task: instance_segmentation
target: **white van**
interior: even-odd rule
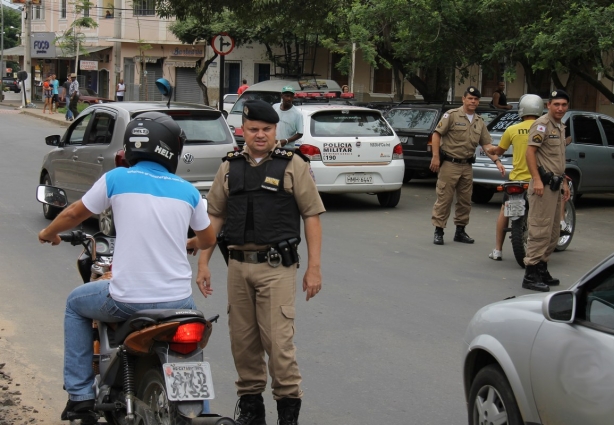
[[[257,99],[266,101],[272,104],[281,102],[281,91],[283,87],[290,86],[294,88],[296,94],[303,93],[335,93],[336,97],[341,95],[341,88],[338,83],[333,80],[313,78],[293,80],[269,80],[258,83],[251,86],[241,95],[234,105],[227,117],[228,124],[238,144],[242,146],[244,142],[243,134],[241,129],[243,105],[246,100],[253,100]]]

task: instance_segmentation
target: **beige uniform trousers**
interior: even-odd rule
[[[471,209],[471,202],[473,178],[472,164],[459,164],[446,161],[442,161],[438,177],[436,188],[437,199],[434,205],[432,213],[432,224],[437,227],[445,228],[451,211],[451,207],[454,200],[454,196],[456,193],[456,199],[454,223],[458,226],[466,226],[469,222],[469,217]]]
[[[268,366],[272,381],[273,396],[277,400],[285,397],[294,398],[302,397],[300,386],[302,380],[296,359],[296,348],[293,341],[294,329],[296,285],[296,265],[289,267],[280,266],[274,269],[267,263],[254,264],[244,263],[230,259],[228,270],[228,308],[231,348],[238,376],[236,383],[238,396],[249,394],[259,394],[265,391],[267,380],[265,353],[269,356]]]
[[[548,262],[550,256],[556,247],[560,236],[560,226],[561,196],[560,191],[553,191],[546,185],[543,196],[538,196],[533,193],[533,181],[531,181],[529,189],[528,239],[527,244],[527,248],[524,260],[524,265],[535,265],[541,261]]]

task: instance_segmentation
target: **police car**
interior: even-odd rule
[[[375,193],[381,206],[391,208],[396,206],[400,199],[403,177],[405,168],[401,143],[394,131],[383,117],[380,111],[362,107],[343,105],[321,104],[295,106],[303,115],[304,128],[302,138],[296,142],[296,148],[311,160],[311,166],[318,190],[324,193]]]

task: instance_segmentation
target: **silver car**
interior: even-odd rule
[[[166,103],[146,102],[118,102],[92,105],[83,111],[62,136],[54,135],[46,138],[46,143],[54,148],[44,158],[39,177],[39,183],[59,187],[65,190],[70,204],[79,200],[92,185],[106,172],[118,166],[126,166],[124,159],[123,142],[126,125],[134,117],[144,112],[156,111],[168,114],[179,124],[186,134],[187,138],[176,173],[191,183],[203,194],[209,190],[223,157],[229,152],[236,149],[237,145],[220,111],[210,107],[190,104],[172,104],[167,108]],[[108,210],[98,216],[100,230],[106,234],[114,234],[112,211]],[[60,209],[44,205],[43,210],[45,218],[52,219],[59,213]]]
[[[463,377],[470,425],[485,424],[601,425],[613,423],[614,413],[614,253],[595,267],[568,290],[553,293],[528,295],[509,299],[486,306],[477,312],[468,326],[464,340]]]
[[[592,112],[569,110],[561,121],[567,126],[566,135],[572,137],[572,143],[566,147],[566,173],[572,180],[572,195],[574,200],[585,193],[593,193],[614,192],[614,118],[603,114]],[[479,146],[476,150],[476,161],[473,165],[473,178],[474,184],[472,200],[477,203],[488,203],[499,185],[508,178],[509,173],[512,169],[512,159],[513,151],[512,147],[500,158],[506,169],[506,176],[502,177],[497,168]],[[488,127],[493,140],[494,146],[498,144],[506,128],[511,125],[520,122],[517,111],[509,111],[502,114],[490,123]]]

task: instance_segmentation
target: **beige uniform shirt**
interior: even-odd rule
[[[462,107],[456,109],[452,109],[444,113],[435,130],[442,136],[441,145],[441,149],[451,156],[458,159],[469,159],[475,155],[475,150],[479,144],[483,146],[492,143],[492,139],[487,129],[483,119],[475,112],[471,123]]]
[[[284,191],[294,194],[301,216],[305,218],[323,213],[325,209],[318,192],[312,172],[309,163],[296,155],[294,155],[287,166],[284,173]],[[227,200],[229,193],[228,183],[229,161],[224,161],[219,168],[211,188],[207,196],[208,206],[208,213],[212,215],[224,218],[226,217]],[[258,163],[249,154],[249,149],[246,144],[242,153],[247,159],[249,165],[253,167],[260,166],[268,161],[272,160],[271,156],[271,152]],[[253,249],[253,245],[247,246],[246,244],[245,249]]]
[[[529,136],[528,145],[537,147],[536,157],[537,165],[541,165],[548,171],[552,172],[556,175],[562,175],[565,171],[565,150],[566,146],[565,137],[565,125],[561,123],[557,123],[551,119],[550,114],[545,114],[536,120],[532,125],[529,131]]]

